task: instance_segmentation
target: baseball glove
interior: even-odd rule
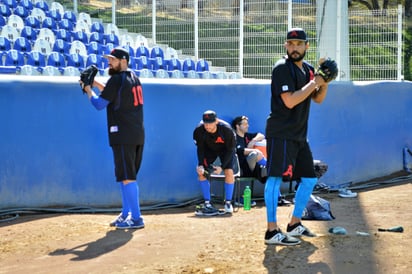
[[[323,78],[325,82],[329,82],[333,80],[337,77],[338,73],[338,69],[337,64],[333,59],[329,58],[325,59],[321,58],[319,62],[319,65],[315,73],[315,76],[319,75]]]
[[[82,89],[83,93],[85,93],[85,92],[84,88],[89,85],[92,86],[94,81],[94,79],[98,71],[98,68],[94,65],[90,65],[92,66],[89,66],[81,73],[80,78],[80,85]]]

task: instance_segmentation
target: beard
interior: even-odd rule
[[[109,68],[108,73],[110,76],[111,76],[120,72],[121,70],[120,63],[117,67],[113,67]]]
[[[287,52],[288,59],[294,62],[298,62],[304,59],[305,55],[306,55],[306,51],[305,50],[303,54],[298,53],[300,52],[294,51],[291,53]]]

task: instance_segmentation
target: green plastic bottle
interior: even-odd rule
[[[246,186],[244,190],[243,197],[243,206],[244,210],[250,210],[251,208],[251,190],[249,186]]]

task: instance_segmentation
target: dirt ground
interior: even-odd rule
[[[304,221],[305,225],[319,235],[314,238],[303,238],[302,245],[289,247],[265,245],[263,239],[266,226],[265,208],[262,200],[258,202],[258,206],[249,211],[240,210],[229,217],[194,217],[194,206],[172,209],[143,212],[146,227],[141,230],[119,231],[109,227],[108,224],[116,214],[28,214],[7,222],[0,222],[0,273],[217,273],[409,273],[412,266],[411,255],[412,212],[410,204],[412,195],[412,186],[410,182],[394,183],[379,187],[354,190],[359,193],[357,198],[341,198],[334,192],[317,195],[330,201],[336,219],[332,221]],[[278,208],[279,225],[284,229],[294,206]],[[342,225],[347,231],[348,235],[335,235],[328,233],[328,228]],[[378,228],[388,228],[399,225],[403,226],[404,233],[378,232]],[[369,236],[361,236],[356,232],[367,232]]]

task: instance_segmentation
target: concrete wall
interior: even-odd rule
[[[89,206],[118,206],[120,202],[119,186],[115,182],[112,155],[107,141],[105,111],[96,111],[80,90],[75,77],[0,77],[0,115],[3,119],[0,131],[0,208],[19,207],[62,206],[82,205]],[[169,80],[143,79],[145,111],[146,143],[142,167],[138,177],[142,203],[179,202],[200,197],[201,193],[195,175],[196,156],[192,136],[193,129],[200,120],[202,112],[208,109],[214,109],[220,117],[229,121],[235,116],[244,114],[250,117],[250,131],[264,131],[265,120],[269,112],[270,89],[268,81],[244,80]],[[388,174],[402,169],[402,147],[412,144],[411,132],[412,122],[408,107],[412,105],[412,82],[398,82],[344,83],[336,82],[331,84],[328,96],[322,105],[313,104],[311,113],[309,138],[315,158],[326,162],[330,168],[321,181],[332,186],[361,181]]]

